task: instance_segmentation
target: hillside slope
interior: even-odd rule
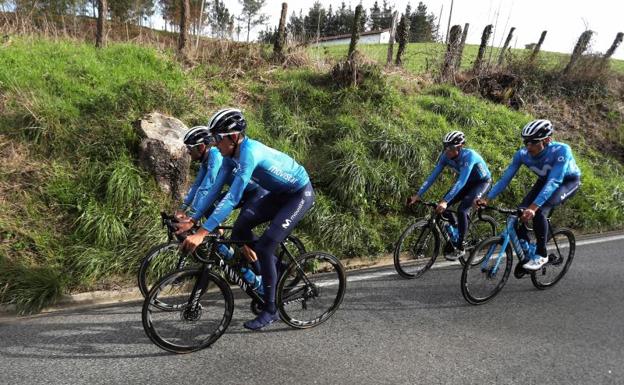
[[[400,73],[373,76],[358,89],[337,89],[326,72],[312,68],[283,69],[266,66],[245,72],[208,64],[182,69],[170,53],[128,44],[113,44],[100,52],[85,44],[16,38],[0,50],[0,155],[3,167],[0,172],[0,302],[17,304],[22,311],[33,311],[56,300],[61,293],[132,285],[139,258],[164,235],[158,225],[158,211],[174,206],[156,187],[150,176],[136,166],[138,139],[130,124],[146,112],[156,110],[176,116],[190,125],[204,122],[215,109],[229,104],[243,107],[249,120],[249,135],[293,156],[308,169],[318,193],[315,207],[296,231],[312,249],[326,249],[342,257],[375,256],[390,251],[397,236],[411,218],[403,213],[403,200],[415,191],[432,169],[438,154],[440,137],[449,130],[460,129],[467,133],[469,146],[482,153],[497,179],[519,145],[518,129],[532,117],[470,96],[448,86],[426,86]],[[584,175],[582,192],[556,213],[558,222],[586,232],[620,228],[624,225],[624,167],[614,156],[577,140],[572,145]],[[524,170],[499,201],[510,206],[519,201],[533,177]],[[435,199],[449,187],[452,176],[446,173],[426,196]],[[558,139],[567,140],[566,131]]]

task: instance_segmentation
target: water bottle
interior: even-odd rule
[[[263,295],[264,293],[262,282],[262,277],[254,273],[251,269],[243,267],[240,272],[243,274],[243,278],[248,284],[252,286],[252,288],[258,292],[258,294]]]
[[[232,247],[228,247],[227,245],[223,244],[219,244],[217,248],[219,254],[227,261],[233,258],[234,254],[234,251]]]
[[[449,224],[446,224],[445,228],[453,244],[457,244],[459,237],[459,233],[457,228],[456,227]]]

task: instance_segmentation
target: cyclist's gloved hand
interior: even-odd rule
[[[533,219],[538,208],[536,205],[532,204],[529,207],[524,209],[522,214],[521,219],[525,223]]]
[[[194,224],[195,223],[190,220],[182,220],[176,224],[176,228],[177,228],[176,234],[179,235],[184,233],[193,228]]]
[[[406,204],[407,206],[411,206],[420,201],[421,199],[418,195],[414,195],[412,196],[411,196],[407,199]]]
[[[182,251],[186,253],[192,253],[203,241],[206,235],[210,234],[206,229],[201,228],[194,234],[187,236],[181,245]]]
[[[188,219],[188,218],[185,212],[180,210],[177,210],[174,214],[174,218],[178,220],[183,220]]]
[[[447,206],[447,202],[443,200],[439,202],[438,205],[435,210],[437,214],[441,214],[446,210]]]

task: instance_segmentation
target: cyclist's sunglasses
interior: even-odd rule
[[[529,144],[535,145],[543,141],[543,139],[524,139],[523,142],[525,146]]]
[[[457,149],[459,147],[456,145],[448,144],[444,144],[446,145],[443,145],[443,149],[446,150],[450,150],[452,151]]]

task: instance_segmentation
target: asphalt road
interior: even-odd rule
[[[500,295],[491,302],[481,306],[468,305],[462,298],[459,285],[461,271],[457,265],[433,269],[417,280],[403,280],[391,269],[355,272],[351,274],[344,303],[331,320],[312,330],[292,330],[282,323],[272,325],[264,332],[248,332],[241,325],[252,316],[248,309],[249,302],[239,295],[232,323],[224,336],[209,349],[186,355],[169,354],[154,346],[145,335],[141,326],[140,303],[57,312],[33,317],[0,321],[0,384],[272,384],[574,384],[624,384],[624,239],[578,246],[576,258],[566,277],[554,288],[544,291],[534,289],[529,279],[516,280],[512,277]]]

